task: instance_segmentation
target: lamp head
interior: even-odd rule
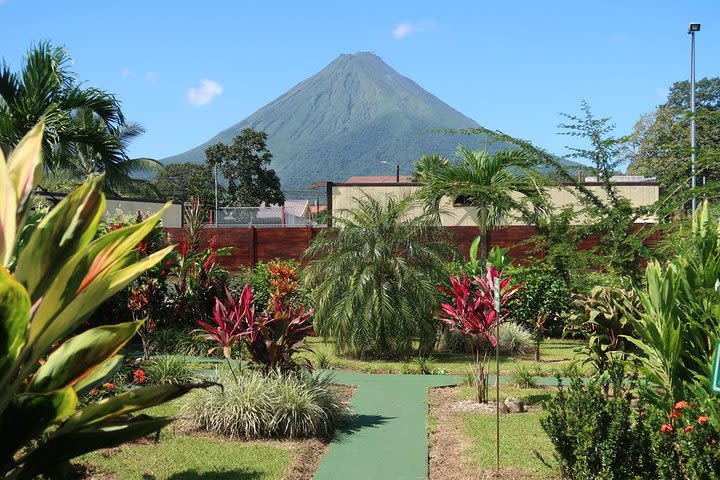
[[[689,35],[690,34],[700,31],[701,27],[701,24],[699,23],[690,23],[688,30]]]

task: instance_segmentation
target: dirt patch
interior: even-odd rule
[[[483,470],[473,466],[466,452],[470,446],[466,437],[462,432],[461,412],[495,413],[495,404],[479,404],[473,401],[458,401],[460,389],[455,387],[429,389],[429,415],[431,428],[429,430],[429,480],[482,480],[489,479],[512,480],[535,480],[539,478],[511,468],[502,468],[498,477],[494,470]],[[475,404],[470,408],[470,403]]]

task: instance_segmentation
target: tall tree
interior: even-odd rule
[[[197,197],[205,206],[214,206],[214,178],[212,169],[205,165],[189,163],[172,163],[164,166],[155,178],[155,185],[162,199],[171,199],[180,202],[188,202],[191,197]]]
[[[490,154],[484,151],[473,150],[460,145],[456,152],[459,162],[432,162],[432,170],[419,176],[422,187],[418,192],[428,207],[437,211],[443,196],[477,209],[476,222],[480,231],[480,249],[481,264],[485,265],[490,231],[512,212],[525,213],[538,209],[544,209],[545,202],[543,196],[542,181],[531,168],[535,162],[522,150],[503,150]]]
[[[267,146],[267,133],[246,128],[241,131],[240,135],[235,137],[231,146],[220,143],[215,144],[206,149],[206,156],[207,164],[211,167],[217,167],[227,181],[227,191],[230,204],[236,206],[257,206],[262,203],[283,205],[285,200],[278,177],[273,169],[267,168],[272,160],[272,155]]]
[[[681,199],[689,196],[688,187],[691,175],[690,148],[690,83],[686,81],[673,83],[668,95],[668,100],[653,112],[642,116],[635,125],[633,131],[625,140],[625,160],[629,161],[628,173],[657,177],[664,194],[678,194]],[[696,83],[696,144],[698,177],[704,178],[709,182],[720,182],[720,99],[720,77],[702,79]]]
[[[114,184],[120,184],[128,178],[129,174],[149,166],[144,162],[130,162],[126,153],[127,141],[142,131],[136,124],[126,125],[118,102],[114,96],[100,89],[82,86],[70,68],[71,59],[64,48],[53,47],[48,43],[40,43],[30,49],[19,73],[13,73],[5,61],[0,67],[0,147],[7,152],[9,145],[14,145],[37,123],[43,118],[45,125],[45,134],[43,138],[43,156],[46,170],[66,169],[72,172],[83,171],[87,166],[82,162],[92,159],[92,171],[106,171],[107,188],[112,189]]]

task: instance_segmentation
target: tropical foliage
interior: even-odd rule
[[[237,298],[228,291],[224,302],[217,298],[213,314],[213,324],[202,321],[196,322],[206,331],[206,339],[216,342],[216,348],[221,348],[232,372],[231,358],[233,346],[242,342],[247,348],[252,362],[267,369],[296,370],[299,365],[294,357],[297,353],[307,350],[306,337],[315,335],[312,321],[313,311],[302,306],[296,306],[292,303],[282,303],[279,298],[274,298],[272,310],[257,311],[251,288],[246,284]]]
[[[720,337],[720,296],[717,290],[720,277],[720,227],[717,219],[711,217],[709,204],[705,202],[698,210],[692,226],[693,235],[685,251],[681,253],[665,267],[656,262],[648,264],[645,278],[647,287],[636,290],[642,307],[630,321],[635,332],[627,339],[639,349],[635,357],[640,364],[640,371],[651,384],[661,387],[661,393],[649,388],[648,398],[660,405],[668,406],[690,397],[697,381],[707,388],[713,350]]]
[[[42,176],[43,126],[41,122],[23,138],[7,159],[0,158],[0,292],[1,325],[0,336],[0,425],[3,435],[0,445],[0,475],[26,480],[50,472],[60,463],[95,449],[111,446],[155,432],[170,422],[171,418],[133,417],[132,413],[182,395],[194,385],[155,386],[136,389],[78,409],[80,396],[122,362],[121,350],[143,324],[136,321],[92,328],[79,334],[73,334],[99,305],[138,276],[161,261],[173,247],[168,247],[147,257],[137,259],[137,246],[159,221],[162,211],[143,222],[119,229],[93,240],[105,203],[102,192],[102,176],[95,176],[61,201],[29,232],[23,231],[33,191]],[[20,233],[29,236],[20,249],[17,240]],[[13,272],[7,268],[12,262]]]
[[[439,293],[435,287],[444,276],[444,264],[454,253],[443,228],[439,228],[435,216],[425,215],[412,216],[408,214],[415,203],[412,198],[396,199],[392,197],[383,202],[366,195],[357,199],[357,209],[338,212],[332,217],[333,228],[326,229],[316,236],[306,253],[306,259],[311,260],[303,273],[315,311],[316,330],[321,335],[334,338],[336,350],[340,353],[359,356],[395,357],[411,352],[413,340],[419,340],[421,348],[430,349],[434,343],[437,329],[432,316],[439,302]]]
[[[6,152],[40,121],[44,120],[45,130],[42,147],[45,170],[51,170],[55,173],[65,172],[66,179],[81,182],[88,173],[105,172],[104,189],[111,192],[126,191],[146,187],[147,183],[132,180],[131,176],[157,167],[157,162],[144,159],[130,159],[127,154],[127,145],[130,140],[143,132],[139,124],[126,122],[117,99],[111,94],[100,89],[82,86],[71,69],[71,58],[65,49],[52,46],[48,43],[40,43],[30,49],[20,72],[14,73],[5,62],[0,68],[0,147]]]
[[[473,150],[460,145],[456,152],[459,162],[436,162],[418,164],[416,175],[422,186],[419,193],[431,211],[439,211],[442,197],[449,197],[452,202],[477,208],[476,221],[480,231],[480,259],[483,266],[487,257],[488,241],[489,232],[513,213],[517,215],[545,209],[540,177],[530,168],[534,166],[533,159],[521,150],[503,150],[490,154],[484,151]]]
[[[349,408],[342,400],[332,384],[332,377],[323,374],[297,373],[284,373],[272,370],[270,372],[246,371],[236,382],[220,371],[219,381],[223,382],[224,390],[212,388],[188,397],[182,408],[182,414],[193,427],[235,438],[251,439],[256,438],[298,438],[314,436],[330,437],[338,427],[349,419]]]

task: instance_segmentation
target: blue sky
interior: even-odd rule
[[[686,32],[690,20],[704,23],[697,39],[697,77],[720,76],[720,2],[678,0],[461,2],[392,1],[334,2],[145,1],[127,0],[120,2],[29,0],[0,0],[0,55],[16,69],[30,44],[44,39],[68,47],[80,79],[118,95],[127,118],[140,122],[148,132],[131,146],[131,155],[161,158],[188,150],[242,119],[326,65],[343,52],[373,51],[392,67],[480,124],[529,140],[556,153],[563,154],[569,138],[557,135],[560,112],[577,113],[581,99],[587,99],[597,115],[614,117],[618,134],[628,133],[639,116],[662,103],[667,89],[674,81],[688,78],[690,37]]]

